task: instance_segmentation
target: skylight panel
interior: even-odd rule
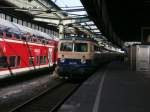
[[[77,7],[75,6],[79,7],[83,7],[83,6],[80,1],[81,0],[52,0],[53,2],[61,8],[61,7],[65,8],[70,7]]]
[[[65,11],[69,14],[71,15],[69,16],[78,16],[87,15],[87,12],[82,10],[83,8],[84,10],[84,8],[81,2],[79,1],[81,0],[52,0],[55,4],[59,6],[62,10],[67,10]],[[70,11],[71,9],[73,11]],[[67,12],[68,9],[69,11]],[[77,9],[79,10],[76,10]]]

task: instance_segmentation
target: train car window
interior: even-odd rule
[[[40,56],[40,64],[43,64],[43,56]]]
[[[48,40],[47,42],[46,40],[46,44],[49,44]]]
[[[21,60],[20,56],[18,56],[17,59],[17,66],[20,66]]]
[[[32,39],[34,43],[35,41],[36,43],[36,38],[35,37]]]
[[[7,32],[6,35],[7,38],[11,38],[12,36],[12,34]]]
[[[61,43],[60,50],[61,51],[72,51],[73,49],[73,43]]]
[[[42,40],[42,44],[45,44],[45,40]]]
[[[28,39],[28,42],[32,42],[32,38],[30,36]]]
[[[32,57],[29,57],[29,65],[33,65],[34,63],[34,57],[30,56]]]
[[[39,64],[40,57],[38,56],[36,56],[36,64]]]
[[[22,35],[22,40],[27,41],[27,37]]]
[[[17,56],[10,56],[9,59],[9,66],[11,67],[15,67],[16,57]]]
[[[1,30],[0,32],[0,38],[4,37],[3,36],[3,32]]]
[[[2,68],[7,67],[7,57],[5,56],[0,56],[0,68]]]
[[[44,55],[44,59],[43,62],[44,60],[43,64],[46,64],[47,57],[45,56]]]
[[[76,52],[87,52],[88,48],[88,47],[87,43],[75,43],[74,50]]]
[[[38,43],[41,43],[41,39],[38,39]]]
[[[20,35],[16,34],[14,34],[16,39],[20,39]]]

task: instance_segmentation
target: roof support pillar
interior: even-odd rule
[[[60,39],[64,39],[64,25],[63,24],[59,24],[59,37]]]

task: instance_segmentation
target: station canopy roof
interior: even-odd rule
[[[80,1],[81,0],[52,0],[55,4],[61,8],[61,10],[66,11],[66,12],[68,16],[68,17],[77,18],[81,18],[83,17],[88,18],[88,15],[86,11]],[[83,22],[77,23],[79,24],[75,26],[81,27],[80,28],[78,29],[84,28],[91,32],[91,33],[99,35],[101,34],[100,30],[99,30],[92,20],[89,19],[89,20]]]
[[[15,11],[28,13],[32,15],[33,16],[33,20],[47,23],[47,25],[57,26],[60,24],[64,24],[65,26],[66,31],[70,31],[72,31],[68,29],[72,29],[74,31],[73,29],[75,28],[88,34],[99,35],[101,35],[101,33],[99,29],[97,27],[92,20],[89,19],[88,15],[80,1],[81,0],[6,0],[6,1],[14,6],[13,7],[10,7],[15,10]],[[70,26],[74,28],[70,28],[69,28]],[[69,32],[71,33],[73,32]]]

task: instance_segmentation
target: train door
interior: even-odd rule
[[[53,65],[52,60],[52,48],[49,48],[48,57],[50,67],[51,66]]]

